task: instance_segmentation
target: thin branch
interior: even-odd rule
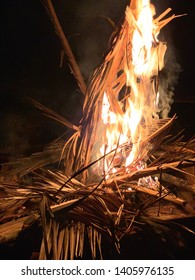
[[[79,131],[79,127],[71,123],[69,123],[71,122],[65,119],[65,118],[58,114],[54,111],[53,110],[46,107],[37,101],[32,98],[28,97],[26,97],[34,106],[42,111],[43,111],[44,115],[45,115],[51,118],[67,127],[68,127],[73,130],[78,131]]]
[[[75,77],[75,78],[82,93],[85,94],[87,89],[87,87],[81,73],[79,68],[72,51],[70,46],[61,26],[55,11],[51,0],[45,0],[44,2],[51,18],[52,22],[59,37],[63,48],[65,53],[67,57],[69,62],[69,66],[71,70],[71,71]]]

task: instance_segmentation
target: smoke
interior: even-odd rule
[[[172,103],[173,105],[174,99],[174,93],[175,87],[178,83],[179,75],[182,70],[180,64],[177,62],[176,51],[172,44],[170,47],[168,44],[168,48],[165,57],[165,66],[159,74],[159,102],[160,116],[163,118],[167,118],[169,115],[171,108]]]
[[[175,35],[176,33],[174,21],[181,19],[174,19],[169,23],[160,31],[159,40],[162,42],[167,42],[167,49],[164,60],[164,68],[160,71],[159,76],[159,104],[158,104],[160,111],[160,117],[165,118],[169,117],[169,114],[171,110],[171,107],[174,102],[175,89],[178,83],[178,82],[182,68],[180,64],[178,50],[176,45],[175,47]],[[157,16],[164,12],[170,5],[169,0],[161,1],[152,0],[153,4],[155,5],[156,11]]]

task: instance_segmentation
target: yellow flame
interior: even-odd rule
[[[132,24],[133,26],[133,31],[131,31],[129,38],[131,41],[131,55],[126,60],[124,64],[124,72],[126,76],[126,86],[130,88],[130,94],[125,97],[125,109],[120,114],[113,108],[111,108],[111,104],[109,101],[109,96],[105,91],[104,93],[102,103],[102,113],[101,115],[104,126],[104,131],[102,135],[102,141],[103,143],[100,149],[101,155],[105,155],[115,149],[117,150],[114,155],[120,157],[120,166],[122,165],[128,173],[128,167],[135,162],[134,161],[139,159],[139,154],[140,144],[144,136],[142,125],[142,121],[147,119],[149,114],[150,114],[149,118],[152,119],[152,114],[147,112],[147,107],[152,109],[157,107],[158,97],[154,91],[151,94],[151,76],[155,74],[158,70],[158,48],[154,45],[158,43],[157,38],[157,28],[152,17],[155,15],[155,9],[149,0],[136,0],[136,9],[132,10],[129,6],[126,10],[126,20],[129,25],[129,29],[132,30]],[[112,157],[106,157],[104,161],[104,170],[107,172],[117,172],[117,165]],[[124,149],[124,145],[128,145],[128,149]],[[164,53],[166,48],[161,48]],[[163,61],[161,61],[162,66],[163,68]]]

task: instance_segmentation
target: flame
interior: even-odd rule
[[[158,73],[164,66],[164,58],[167,47],[164,42],[159,41],[158,36],[161,28],[176,16],[174,15],[164,20],[160,21],[171,9],[169,8],[159,16],[154,19],[156,13],[154,5],[151,4],[149,0],[131,0],[131,5],[126,7],[125,20],[121,28],[112,42],[111,48],[103,63],[95,73],[90,97],[96,105],[93,109],[94,114],[89,117],[94,116],[89,123],[92,131],[91,136],[95,139],[92,151],[92,161],[97,162],[97,166],[93,167],[93,172],[104,175],[104,178],[108,178],[113,174],[130,173],[137,170],[140,170],[147,161],[149,152],[152,148],[152,143],[147,143],[151,133],[158,130],[159,116],[160,112],[159,103],[160,93],[158,87]],[[93,94],[97,91],[98,95],[98,99],[93,98]],[[95,131],[95,136],[92,132]]]
[[[133,48],[132,49],[132,63],[134,66],[134,70],[135,74],[146,74],[144,75],[150,74],[151,70],[154,67],[153,62],[155,65],[155,59],[151,61],[152,52],[151,54],[152,47],[153,41],[154,43],[153,36],[153,32],[155,28],[155,26],[153,23],[153,18],[154,12],[151,8],[149,1],[145,0],[146,1],[139,1],[139,8],[138,12],[139,12],[136,24],[138,28],[134,30],[132,41]]]
[[[155,74],[159,66],[158,59],[158,50],[155,46],[158,42],[157,36],[159,32],[154,22],[153,17],[155,14],[155,9],[149,0],[136,0],[136,9],[132,9],[131,7],[127,7],[126,12],[126,20],[129,25],[129,29],[132,29],[132,25],[134,26],[133,31],[129,37],[129,46],[131,43],[131,52],[129,57],[128,54],[123,69],[126,76],[126,87],[130,88],[130,94],[126,94],[124,103],[119,102],[122,109],[120,113],[112,106],[109,100],[109,95],[105,90],[102,100],[102,107],[101,118],[104,126],[102,138],[102,144],[100,150],[101,155],[106,155],[114,151],[114,155],[105,157],[104,162],[104,170],[107,174],[117,172],[117,169],[123,166],[128,173],[128,169],[136,160],[138,163],[139,157],[140,143],[146,135],[146,130],[145,132],[142,125],[151,120],[157,110],[157,104],[158,96],[155,92],[151,90],[151,76]],[[146,112],[148,107],[153,112],[151,113]]]

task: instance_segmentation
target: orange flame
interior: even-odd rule
[[[155,12],[155,7],[151,4],[149,0],[132,0],[132,4],[126,10],[126,19],[125,23],[128,27],[128,31],[121,35],[120,47],[123,48],[125,54],[121,60],[122,62],[117,61],[114,65],[119,67],[115,72],[117,76],[121,70],[124,74],[126,79],[126,91],[121,101],[117,96],[117,100],[113,102],[115,96],[110,85],[106,86],[102,98],[102,106],[101,119],[102,123],[100,153],[104,158],[103,168],[107,178],[112,174],[116,172],[122,167],[127,173],[133,167],[138,168],[138,162],[142,160],[140,153],[141,143],[147,138],[149,131],[148,127],[150,126],[159,118],[158,113],[159,112],[158,105],[159,94],[153,79],[164,66],[164,57],[166,50],[166,45],[158,41],[159,28],[157,20],[153,19]],[[115,54],[120,51],[117,44]]]

